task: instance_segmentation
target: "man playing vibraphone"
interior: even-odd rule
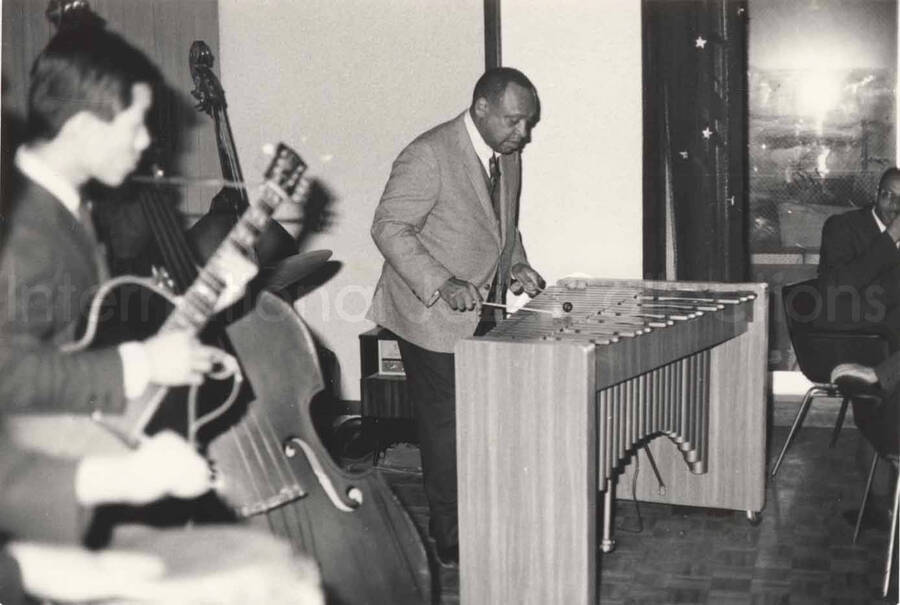
[[[430,509],[430,532],[436,543],[439,560],[448,565],[458,561],[457,482],[456,471],[454,345],[458,340],[477,332],[482,301],[502,305],[508,286],[534,296],[545,285],[541,277],[528,263],[517,227],[521,152],[537,119],[539,103],[535,88],[525,75],[512,68],[495,68],[485,73],[475,85],[471,106],[459,116],[428,131],[412,142],[397,158],[374,217],[371,233],[385,260],[368,318],[397,335],[417,424],[426,493]]]

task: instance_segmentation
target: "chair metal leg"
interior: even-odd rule
[[[812,401],[813,397],[820,393],[824,389],[814,386],[809,389],[803,399],[799,410],[794,420],[792,427],[773,468],[771,476],[775,477],[781,464],[786,452],[793,440],[803,421]]]
[[[896,479],[891,520],[891,527],[889,539],[888,550],[885,567],[882,590],[882,597],[886,597],[888,593],[890,585],[890,574],[893,562],[894,546],[898,530],[898,508],[900,508],[900,473],[899,471]]]
[[[833,430],[829,447],[833,448],[837,442],[841,429],[844,422],[849,402],[849,398],[844,396],[836,422]]]
[[[874,476],[879,459],[877,451],[874,455],[868,475],[864,495],[859,510],[855,527],[852,540],[852,544],[856,544],[860,530],[863,517]]]

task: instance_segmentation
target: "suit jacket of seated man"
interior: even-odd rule
[[[121,409],[124,401],[123,375],[121,359],[115,347],[68,354],[60,352],[59,346],[76,339],[76,331],[100,279],[99,251],[93,236],[65,206],[47,190],[24,176],[17,175],[22,181],[9,207],[9,220],[5,223],[0,261],[0,411],[64,411],[89,414],[92,410],[113,411]]]
[[[53,457],[18,447],[7,437],[0,433],[0,536],[4,535],[27,540],[80,543],[91,519],[90,512],[79,504],[75,492],[75,478],[79,460]]]
[[[818,273],[823,296],[823,310],[819,322],[846,327],[863,326],[875,324],[886,325],[895,335],[900,333],[900,323],[898,319],[900,303],[900,252],[888,233],[880,229],[871,207],[828,217],[823,227]]]
[[[56,458],[18,448],[0,432],[0,602],[9,605],[25,602],[18,563],[2,549],[3,539],[10,538],[43,541],[77,543],[81,541],[90,518],[88,511],[79,505],[75,491],[75,477],[79,460]]]
[[[456,341],[473,335],[479,318],[476,313],[455,311],[438,295],[438,288],[452,277],[467,281],[478,287],[483,298],[487,298],[494,276],[498,275],[498,293],[505,293],[510,281],[509,271],[514,264],[527,261],[517,224],[521,169],[519,152],[500,156],[500,217],[493,210],[486,173],[475,151],[465,125],[463,114],[421,135],[403,150],[396,160],[373,221],[372,236],[386,260],[367,317],[415,345],[434,352],[452,353]]]

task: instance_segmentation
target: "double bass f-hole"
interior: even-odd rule
[[[308,460],[318,481],[334,506],[338,509],[345,512],[351,512],[363,503],[363,494],[358,488],[350,486],[347,491],[347,497],[352,504],[348,505],[345,500],[340,497],[330,477],[323,467],[314,449],[299,437],[290,437],[284,447],[284,453],[289,458],[293,458],[297,452],[294,446],[299,446]]]

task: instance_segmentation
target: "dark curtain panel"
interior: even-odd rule
[[[644,278],[713,281],[745,281],[749,264],[745,227],[746,187],[746,49],[745,44],[746,2],[723,0],[643,0],[644,165]]]
[[[485,37],[485,69],[488,70],[502,65],[501,42],[501,11],[500,0],[484,0],[483,5]]]

